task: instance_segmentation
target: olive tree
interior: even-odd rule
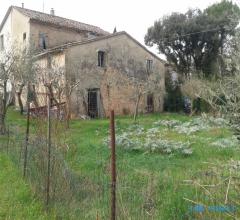
[[[31,101],[33,101],[35,106],[38,107],[38,104],[35,92],[34,86],[37,82],[38,84],[37,78],[38,72],[39,74],[39,69],[37,65],[35,65],[35,62],[34,55],[31,49],[26,50],[22,50],[20,49],[17,54],[18,60],[16,64],[16,69],[13,74],[14,78],[13,85],[14,83],[14,89],[16,93],[17,97],[17,100],[19,108],[21,114],[23,114],[24,108],[24,102],[23,104],[22,98],[23,90],[26,89],[27,93],[31,94]]]
[[[46,93],[50,96],[51,106],[56,106],[57,110],[57,118],[60,119],[61,113],[61,106],[64,102],[65,104],[65,118],[67,123],[66,124],[68,128],[69,126],[71,103],[71,95],[74,90],[78,85],[80,81],[74,81],[72,80],[67,76],[65,67],[60,64],[57,60],[52,60],[52,58],[50,54],[47,60],[51,60],[51,65],[46,66],[42,66],[38,64],[39,73],[38,80],[40,86],[43,85],[46,89]],[[77,67],[72,67],[71,72],[77,71]]]
[[[19,62],[17,54],[14,49],[9,49],[7,50],[1,51],[0,56],[0,134],[5,134],[6,130],[6,128],[5,121],[8,108],[12,102],[14,96],[12,91],[12,83],[14,72],[16,69],[18,60]]]

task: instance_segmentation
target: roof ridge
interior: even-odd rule
[[[29,17],[31,21],[42,22],[40,23],[55,25],[55,26],[74,30],[77,31],[86,31],[88,32],[97,34],[98,36],[111,34],[110,33],[97,26],[85,23],[71,19],[66,18],[41,12],[35,10],[24,8],[22,8],[18,6],[11,6],[8,11],[5,17],[9,14],[10,9],[14,9],[25,16]]]
[[[52,15],[44,12],[39,11],[26,8],[18,7],[20,6],[13,6],[15,5],[11,6],[11,7],[22,10],[26,10],[34,12],[41,13],[41,14],[50,16],[57,17],[63,19],[65,19],[76,22],[86,25],[101,29],[101,28],[95,25],[90,24],[82,22],[75,20],[60,16],[56,15]]]

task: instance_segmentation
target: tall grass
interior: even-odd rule
[[[117,211],[118,219],[124,220],[128,219],[135,220],[163,220],[174,219],[178,220],[195,219],[233,219],[226,213],[195,213],[190,208],[196,203],[207,205],[221,204],[225,202],[226,192],[228,181],[223,181],[230,174],[226,169],[219,168],[217,174],[211,178],[211,173],[216,171],[209,162],[216,164],[228,164],[231,158],[237,160],[239,153],[238,148],[231,148],[221,149],[211,146],[211,142],[233,135],[227,128],[215,128],[208,131],[199,131],[190,136],[180,134],[170,128],[167,132],[162,129],[162,135],[166,139],[192,143],[193,154],[187,158],[180,155],[164,155],[155,153],[132,151],[126,151],[121,148],[117,147]],[[50,188],[50,219],[109,219],[110,203],[110,155],[109,148],[104,145],[103,141],[108,135],[108,120],[94,120],[90,121],[72,121],[69,131],[65,131],[63,123],[53,121],[53,140],[52,147]],[[46,121],[42,119],[31,121],[31,133],[28,150],[27,177],[25,181],[29,184],[34,196],[44,204],[46,197],[47,155],[46,132]],[[10,120],[10,140],[6,137],[1,138],[1,149],[5,154],[8,145],[8,155],[19,169],[19,173],[22,173],[23,159],[24,130],[25,122],[24,117],[20,117],[11,112],[12,116]],[[145,128],[150,128],[154,122],[163,119],[175,119],[185,122],[189,120],[187,116],[166,114],[167,115],[158,115],[140,116],[138,123]],[[228,197],[228,204],[232,204],[237,207],[236,199],[239,192],[235,187],[239,180],[232,174]],[[213,203],[205,189],[195,184],[206,185],[216,184],[222,180],[224,184],[210,192],[216,198]],[[117,119],[117,129],[126,129],[133,122],[127,117]],[[239,212],[231,213],[235,218],[239,218]]]

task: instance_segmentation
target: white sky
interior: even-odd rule
[[[44,12],[49,13],[51,8],[54,8],[56,15],[68,18],[82,22],[98,26],[107,31],[112,32],[116,25],[118,32],[123,30],[127,32],[144,45],[144,36],[151,25],[153,25],[154,21],[160,18],[164,15],[169,14],[172,12],[184,12],[190,8],[197,8],[203,9],[215,2],[219,2],[219,0],[144,0],[146,1],[140,0],[0,0],[0,21],[2,20],[9,6],[13,5],[20,6],[23,1],[26,9],[27,8],[39,11],[43,11],[43,1],[44,3]],[[240,6],[240,0],[232,0],[236,3]],[[156,53],[157,53],[154,49],[150,49]]]

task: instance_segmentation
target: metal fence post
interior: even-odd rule
[[[30,116],[30,104],[28,99],[27,104],[27,124],[26,131],[25,142],[24,157],[24,162],[23,173],[23,177],[27,176],[26,175],[27,163],[28,150],[29,136],[29,132]]]
[[[47,137],[47,147],[48,151],[47,166],[47,180],[46,197],[46,202],[47,208],[48,208],[50,197],[50,176],[51,160],[51,98],[49,93],[48,98],[48,120]]]
[[[7,155],[9,153],[9,149],[10,139],[10,129],[8,124],[7,137]]]
[[[114,110],[112,110],[110,114],[110,127],[111,145],[111,220],[116,220],[116,160],[115,143],[115,123]]]

